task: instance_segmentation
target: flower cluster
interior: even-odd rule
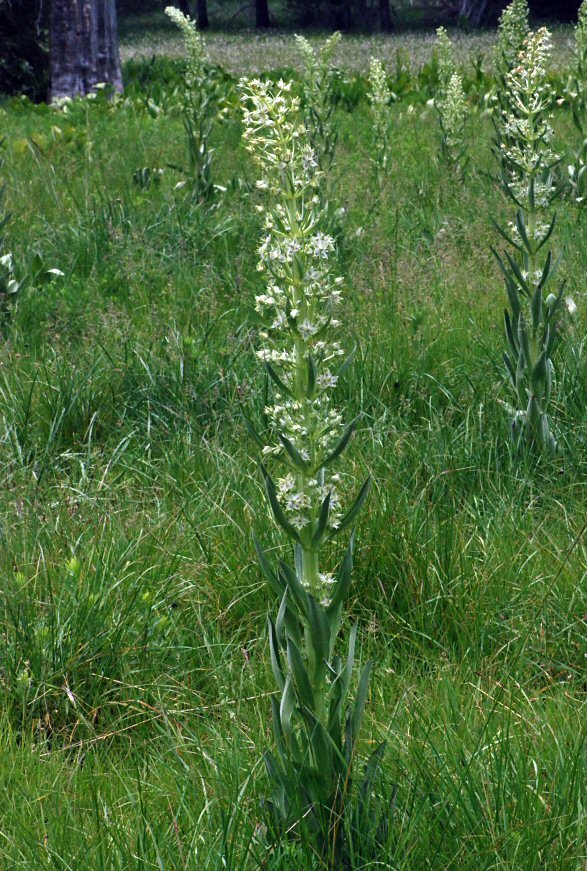
[[[264,230],[260,246],[258,267],[267,285],[256,298],[256,309],[263,323],[259,335],[263,344],[257,355],[266,365],[275,387],[273,402],[265,409],[276,439],[262,451],[267,458],[278,458],[284,471],[275,483],[275,495],[287,523],[295,530],[306,550],[315,547],[322,506],[328,501],[327,529],[335,529],[340,520],[336,475],[329,474],[326,467],[343,434],[343,418],[332,404],[331,391],[336,387],[343,349],[334,336],[339,325],[336,313],[341,301],[342,279],[332,274],[333,238],[322,230],[323,216],[318,193],[321,176],[315,151],[309,142],[306,129],[296,118],[300,102],[290,94],[290,83],[251,81],[241,83],[244,106],[244,142],[263,172],[257,186],[278,201],[264,212]],[[329,594],[320,579],[316,564],[302,580],[323,601]]]
[[[187,56],[187,60],[185,76],[185,81],[188,93],[188,98],[194,93],[204,78],[205,45],[194,21],[174,6],[168,6],[165,10],[166,15],[178,26],[181,31]]]
[[[497,40],[494,49],[494,63],[500,86],[503,86],[506,76],[517,63],[519,56],[529,32],[529,10],[527,0],[513,0],[503,11],[499,20]]]
[[[21,287],[21,283],[16,278],[12,253],[8,252],[0,257],[0,316],[6,313],[11,300],[15,299],[16,295]]]
[[[341,40],[341,32],[334,32],[321,47],[315,50],[307,39],[300,35],[296,35],[295,40],[303,65],[303,109],[304,121],[308,134],[309,141],[315,150],[322,168],[328,168],[332,165],[338,134],[338,127],[335,121],[334,83],[337,72],[333,66],[333,55]]]
[[[370,63],[368,99],[370,107],[372,122],[372,129],[373,151],[372,159],[378,182],[387,168],[389,157],[390,123],[390,115],[389,108],[392,97],[385,70],[380,60],[372,58]]]

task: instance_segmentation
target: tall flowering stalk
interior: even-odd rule
[[[587,200],[587,0],[583,0],[579,10],[578,19],[575,29],[575,45],[573,69],[567,87],[567,94],[571,107],[574,123],[582,139],[582,143],[568,169],[569,177],[575,201],[580,204],[585,204]]]
[[[371,57],[369,76],[369,82],[368,99],[370,107],[372,126],[372,154],[371,158],[378,187],[380,187],[387,171],[389,160],[390,130],[390,104],[392,96],[385,70],[380,60]]]
[[[205,45],[194,21],[175,7],[168,6],[165,10],[166,14],[181,30],[187,56],[184,78],[185,88],[183,99],[183,117],[187,136],[189,176],[197,198],[203,200],[208,199],[213,191],[211,164],[212,150],[209,143],[217,106],[217,99],[214,86],[205,63]]]
[[[329,169],[332,165],[338,137],[338,126],[335,116],[336,105],[334,88],[337,72],[333,65],[333,55],[341,40],[341,34],[337,31],[328,38],[319,48],[315,49],[305,37],[296,34],[295,40],[303,63],[303,115],[310,142],[315,151],[321,169]]]
[[[466,124],[468,109],[461,76],[456,72],[451,42],[445,29],[441,27],[437,29],[438,51],[438,69],[439,81],[435,104],[437,110],[441,135],[440,140],[442,157],[450,170],[461,175],[465,172],[467,161]]]
[[[504,357],[515,398],[514,406],[508,405],[514,443],[519,451],[534,449],[541,453],[554,453],[558,443],[552,433],[547,413],[553,381],[552,355],[563,286],[557,295],[544,293],[559,267],[546,247],[554,231],[556,215],[551,208],[558,191],[552,174],[560,159],[551,146],[553,131],[550,121],[554,95],[546,80],[546,66],[551,52],[550,33],[543,28],[527,38],[517,66],[506,76],[510,110],[503,112],[500,120],[507,142],[501,145],[502,168],[501,177],[503,189],[516,207],[515,221],[507,229],[497,228],[512,250],[503,258],[496,254],[505,282],[510,310],[505,312],[505,327],[509,348]]]
[[[368,691],[371,663],[362,668],[354,705],[348,701],[354,666],[357,626],[351,628],[345,661],[337,652],[342,612],[351,581],[353,534],[340,567],[335,572],[324,566],[324,551],[330,541],[351,526],[369,491],[369,481],[362,486],[350,510],[343,515],[339,495],[339,476],[331,470],[351,438],[355,423],[344,427],[342,415],[333,403],[333,391],[349,359],[341,364],[344,352],[336,338],[340,325],[336,315],[340,306],[343,280],[333,275],[331,262],[335,241],[322,230],[324,213],[318,193],[322,173],[305,127],[298,122],[299,101],[290,95],[290,84],[254,81],[242,82],[246,146],[262,171],[257,186],[267,194],[263,237],[259,250],[259,268],[267,287],[256,297],[256,308],[264,327],[259,334],[264,346],[257,352],[273,384],[273,398],[266,410],[273,439],[269,446],[256,436],[263,449],[266,492],[273,516],[294,547],[294,564],[281,563],[274,569],[256,541],[260,563],[271,589],[280,601],[277,617],[268,621],[272,668],[281,698],[272,698],[275,751],[266,753],[265,763],[272,786],[269,824],[275,833],[308,831],[318,855],[343,858],[350,819],[349,804],[355,748]],[[375,760],[367,770],[367,790],[376,767]]]

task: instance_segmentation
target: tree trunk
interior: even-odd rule
[[[460,0],[458,13],[460,17],[465,18],[473,27],[477,27],[484,22],[487,14],[491,11],[491,7],[498,6],[490,0]]]
[[[200,30],[204,30],[209,28],[209,22],[207,6],[207,0],[197,0],[197,25]]]
[[[51,7],[50,36],[51,40],[50,63],[51,86],[50,95],[52,100],[67,97],[85,96],[95,90],[95,86],[100,83],[109,83],[118,91],[122,91],[122,83],[118,47],[116,9],[114,0],[53,0]]]
[[[389,0],[379,0],[379,9],[380,27],[383,32],[393,32],[393,25],[391,15]]]
[[[255,4],[256,20],[256,28],[270,28],[270,21],[268,4],[268,0],[256,0]]]

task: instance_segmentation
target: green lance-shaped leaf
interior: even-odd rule
[[[296,693],[290,675],[286,680],[282,694],[279,712],[281,726],[286,742],[292,733],[292,718],[295,707],[296,699]],[[288,646],[293,643],[288,640]]]
[[[291,595],[292,600],[295,602],[299,610],[300,614],[307,618],[309,611],[309,599],[308,594],[300,580],[296,571],[289,566],[284,561],[280,561],[279,566],[280,575],[284,583]]]
[[[306,394],[308,398],[312,397],[315,391],[316,386],[317,372],[316,364],[312,355],[313,354],[309,354],[307,359],[308,371],[308,381],[306,390]]]
[[[368,661],[364,667],[360,678],[356,697],[351,719],[351,731],[352,739],[351,752],[354,747],[357,737],[359,733],[363,717],[369,689],[370,678],[373,666],[372,661]]]
[[[531,306],[532,325],[535,333],[537,331],[542,320],[542,305],[543,301],[542,294],[542,288],[541,284],[538,284],[535,289],[532,297]]]
[[[280,702],[274,695],[271,698],[272,717],[273,731],[279,755],[282,757],[287,754],[286,742],[281,720]]]
[[[262,571],[275,595],[281,598],[285,591],[285,584],[281,578],[272,570],[261,545],[255,534],[253,532],[253,541],[259,563]]]
[[[510,357],[505,351],[503,354],[503,359],[509,376],[512,384],[515,389],[516,385],[516,373]]]
[[[345,516],[340,522],[337,528],[331,533],[329,537],[332,538],[337,534],[350,526],[354,521],[367,497],[369,494],[372,482],[372,478],[368,478],[363,485],[353,504]]]
[[[530,347],[526,323],[522,313],[518,319],[518,327],[517,332],[518,340],[526,365],[529,365],[531,361]]]
[[[557,214],[555,212],[545,234],[537,246],[537,252],[546,244],[552,235],[555,228],[557,218]]]
[[[336,624],[337,629],[340,621],[340,615],[342,604],[346,598],[350,587],[353,563],[353,554],[355,533],[353,532],[350,537],[349,543],[342,562],[338,572],[330,603],[327,609],[327,614],[333,628]]]
[[[524,213],[521,209],[516,212],[516,226],[525,248],[528,254],[532,255],[534,242],[530,243],[527,233],[525,224]]]
[[[357,419],[355,418],[349,425],[331,452],[322,462],[322,466],[326,467],[338,457],[344,450],[348,444],[356,427]]]
[[[548,362],[545,349],[543,350],[538,359],[531,373],[532,387],[535,395],[543,398],[545,394],[545,389],[546,385]]]
[[[509,243],[513,247],[517,249],[518,251],[523,252],[524,249],[503,229],[495,219],[491,218],[491,220],[495,228],[505,241]]]
[[[303,473],[308,470],[308,463],[302,456],[292,443],[285,436],[281,435],[279,437],[286,451],[296,467],[300,469]]]
[[[308,625],[311,643],[308,657],[316,679],[325,672],[325,661],[329,654],[330,648],[330,637],[329,626],[323,608],[317,604],[313,597],[309,595],[308,600],[309,604]]]
[[[519,345],[516,338],[512,325],[509,313],[506,309],[504,312],[504,322],[506,334],[511,348],[513,353],[517,356],[519,349]]]
[[[248,432],[258,446],[262,449],[265,447],[265,444],[248,418],[243,414],[243,421]]]
[[[318,546],[322,541],[325,535],[330,514],[331,498],[331,493],[328,492],[322,503],[315,531],[311,543],[313,547]]]
[[[522,274],[522,272],[519,266],[515,260],[508,252],[504,252],[510,268],[517,281],[518,286],[525,296],[529,298],[531,294],[530,288],[528,283]]]
[[[265,473],[265,482],[268,499],[275,519],[285,532],[296,542],[301,543],[300,537],[297,531],[289,521],[278,499],[275,486],[270,476]]]
[[[290,388],[288,387],[279,375],[271,365],[270,363],[266,362],[265,367],[271,379],[276,385],[282,393],[293,399],[294,395]]]
[[[311,684],[299,650],[292,640],[288,638],[287,643],[287,656],[289,668],[293,679],[297,696],[300,704],[312,711],[314,710],[314,697]]]
[[[279,641],[275,625],[270,615],[268,618],[268,629],[272,670],[280,691],[284,691],[285,679],[279,651]]]

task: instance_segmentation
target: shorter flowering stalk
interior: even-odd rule
[[[310,142],[316,153],[321,169],[328,169],[332,166],[338,137],[338,124],[335,118],[336,103],[334,92],[334,84],[337,73],[332,63],[333,55],[341,40],[341,34],[337,31],[328,38],[316,51],[307,39],[300,35],[296,35],[295,39],[303,64],[303,115]]]
[[[575,45],[573,69],[567,87],[567,94],[571,107],[573,120],[581,138],[581,145],[574,156],[573,162],[568,166],[568,173],[574,199],[580,205],[587,203],[587,0],[583,0],[579,11],[577,24],[575,28]]]
[[[332,275],[333,239],[322,230],[324,213],[318,193],[321,175],[317,158],[304,126],[298,122],[299,101],[291,97],[289,84],[256,81],[241,81],[244,105],[245,143],[262,172],[257,187],[266,193],[268,199],[258,268],[267,285],[255,300],[263,344],[258,354],[273,385],[273,397],[266,410],[273,438],[269,446],[255,433],[267,465],[264,474],[268,500],[274,519],[294,546],[294,565],[281,562],[275,570],[256,541],[260,563],[270,587],[280,603],[276,619],[268,622],[272,668],[281,696],[272,700],[276,752],[264,755],[273,791],[268,822],[273,834],[307,831],[319,856],[344,856],[346,820],[355,747],[367,694],[371,663],[361,671],[355,705],[349,703],[357,627],[351,630],[345,663],[336,652],[343,608],[351,580],[353,535],[338,572],[323,568],[324,549],[331,540],[351,526],[369,491],[369,481],[363,486],[347,514],[342,513],[339,492],[340,477],[331,468],[350,440],[355,424],[345,427],[331,396],[347,363],[340,363],[343,351],[336,337],[340,325],[336,315],[341,301],[342,279]]]
[[[529,10],[527,0],[513,0],[500,15],[497,34],[497,39],[494,49],[494,63],[498,84],[498,92],[502,91],[508,75],[517,64],[520,53],[529,34]]]
[[[197,199],[207,200],[213,192],[211,165],[212,150],[209,143],[217,106],[217,100],[213,83],[205,63],[205,44],[193,20],[175,7],[168,6],[165,11],[168,16],[181,30],[187,55],[187,60],[184,78],[185,88],[183,100],[184,125],[187,133],[189,175]]]
[[[508,84],[507,79],[512,69],[518,65],[518,59],[524,47],[524,43],[529,34],[529,13],[528,0],[513,0],[503,11],[499,20],[496,42],[494,48],[494,62],[496,82],[497,122],[494,118],[495,142],[500,161],[502,161],[501,149],[512,144],[508,136],[507,128],[498,122],[502,115],[515,112],[515,106],[511,105],[512,96]]]
[[[441,155],[450,170],[460,175],[464,174],[467,163],[466,123],[468,110],[461,77],[455,70],[452,45],[445,29],[441,27],[437,29],[439,84],[435,101],[441,134]]]
[[[496,257],[504,277],[510,310],[505,312],[505,327],[509,350],[503,357],[515,396],[515,406],[506,405],[510,414],[513,441],[518,452],[534,449],[539,453],[554,453],[558,443],[552,433],[547,413],[552,388],[554,367],[552,361],[558,316],[564,285],[557,294],[544,295],[559,266],[546,246],[554,232],[556,217],[551,207],[558,192],[552,173],[561,158],[550,148],[553,134],[550,118],[554,95],[546,80],[546,65],[551,52],[550,33],[544,28],[527,38],[517,66],[506,77],[510,111],[502,113],[501,120],[509,145],[502,143],[501,152],[502,163],[501,180],[504,191],[517,208],[514,221],[507,229],[497,228],[512,250]]]
[[[377,184],[380,188],[387,171],[389,159],[390,131],[390,105],[392,94],[383,65],[380,60],[372,58],[370,64],[368,98],[372,122],[372,161]]]

